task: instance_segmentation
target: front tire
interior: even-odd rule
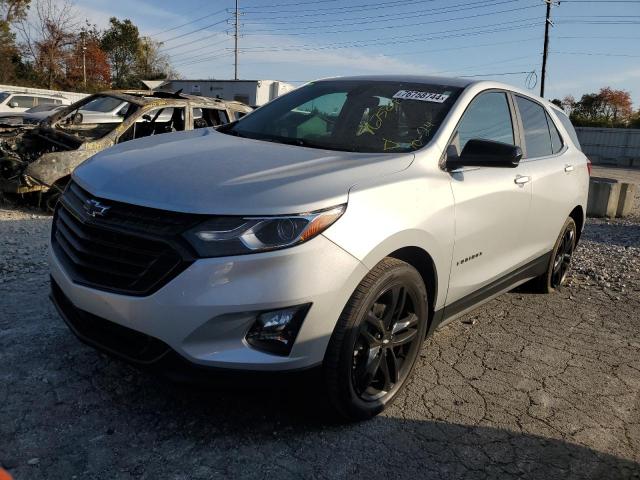
[[[404,262],[393,258],[384,258],[360,283],[342,312],[328,346],[323,365],[324,375],[330,400],[341,416],[349,420],[364,420],[377,415],[395,398],[410,376],[426,333],[428,310],[427,292],[422,278],[416,269]]]

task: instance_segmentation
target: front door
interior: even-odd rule
[[[523,245],[523,231],[527,224],[531,200],[531,184],[526,165],[521,163],[517,168],[480,167],[476,168],[466,167],[450,173],[455,206],[455,239],[447,300],[447,306],[457,301],[464,303],[466,297],[499,279],[525,262],[527,249]],[[477,96],[468,107],[459,124],[451,146],[460,153],[469,139],[483,139],[515,144],[518,137],[513,128],[513,107],[507,94],[502,91],[488,91]]]

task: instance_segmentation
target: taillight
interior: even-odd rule
[[[593,175],[592,174],[592,163],[590,159],[588,157],[587,159],[587,167],[589,176]]]

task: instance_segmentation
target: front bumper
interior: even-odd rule
[[[90,288],[73,283],[51,249],[49,253],[52,278],[72,310],[94,317],[125,328],[121,333],[137,332],[149,338],[150,350],[159,354],[143,358],[141,362],[128,353],[125,343],[108,343],[105,330],[89,329],[89,333],[71,325],[75,333],[88,343],[139,363],[153,363],[161,360],[166,353],[161,352],[163,344],[189,363],[207,367],[257,371],[279,371],[305,369],[321,364],[329,340],[341,311],[359,282],[368,272],[364,265],[325,237],[321,235],[308,242],[292,248],[266,253],[198,260],[161,289],[145,298],[116,294]],[[287,307],[306,303],[312,303],[289,356],[272,355],[249,347],[244,337],[255,320],[256,312]]]

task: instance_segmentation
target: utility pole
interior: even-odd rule
[[[554,0],[544,0],[546,4],[546,9],[545,32],[544,42],[543,59],[541,77],[541,81],[540,96],[544,98],[545,85],[546,73],[546,69],[548,53],[549,35],[549,29],[552,24],[550,17],[551,17],[551,10],[552,4]]]
[[[235,44],[234,53],[235,57],[234,66],[234,79],[238,81],[238,37],[239,19],[238,0],[235,0],[235,31],[234,36]]]
[[[82,37],[82,44],[83,64],[83,84],[86,91],[87,82],[86,73],[86,53],[87,47],[86,49],[85,35],[83,31],[81,35]]]

